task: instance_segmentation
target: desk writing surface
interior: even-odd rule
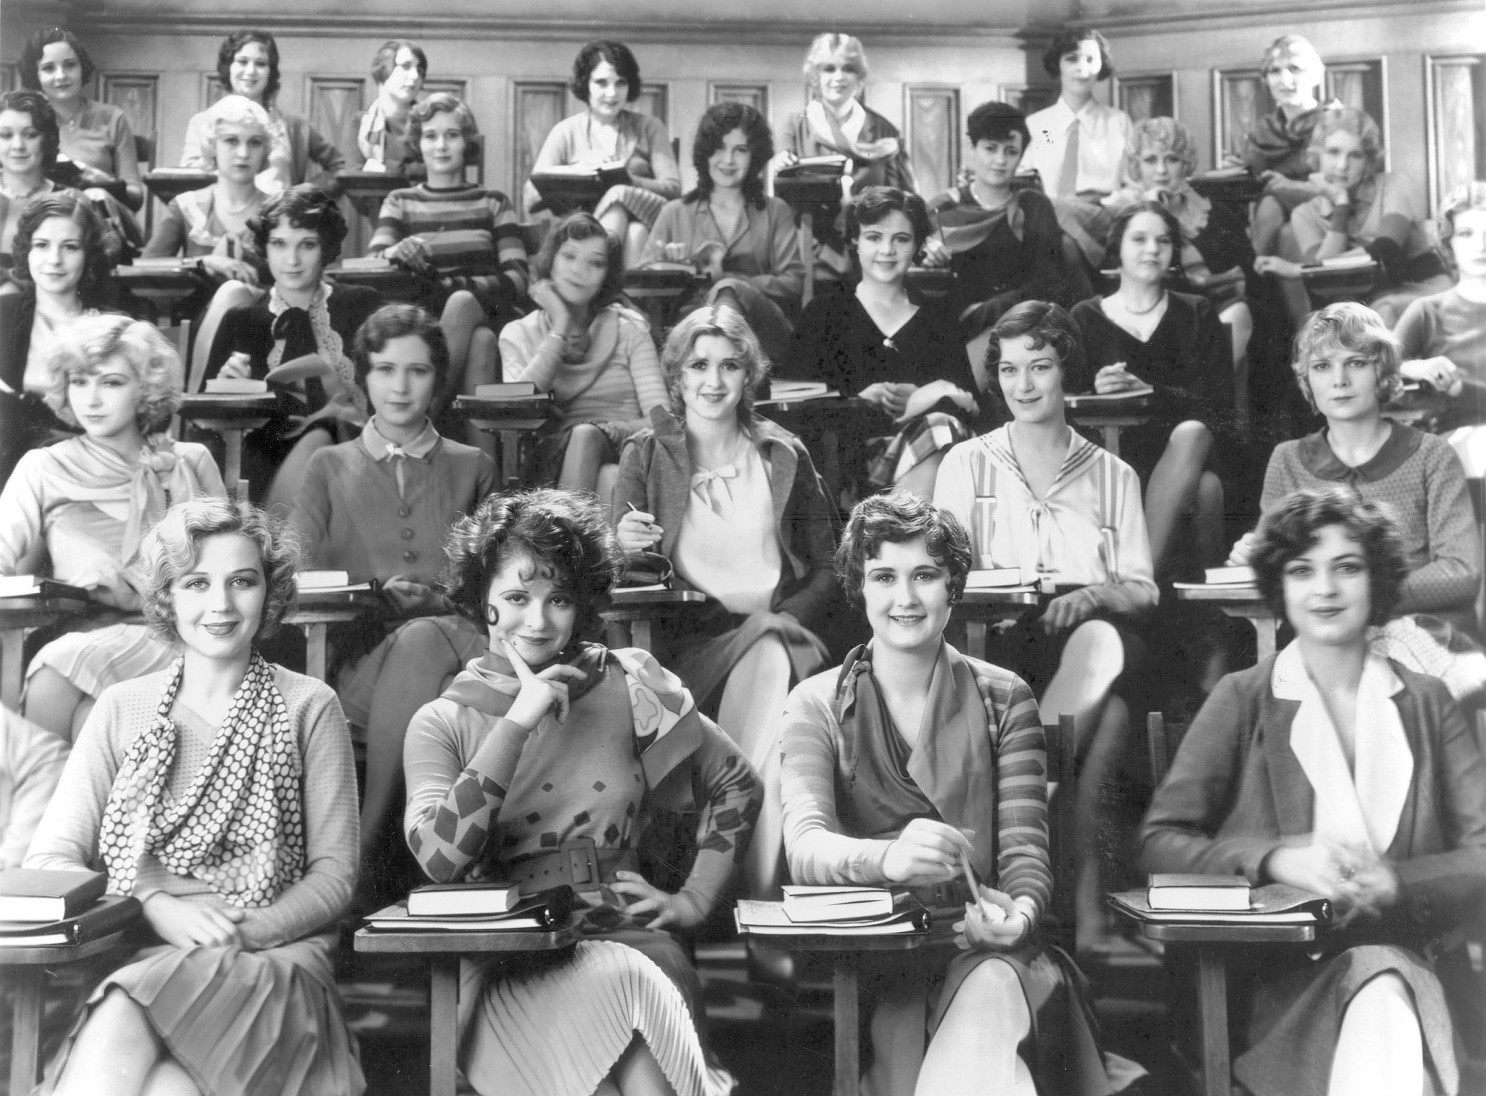
[[[541,951],[558,949],[577,942],[582,936],[580,921],[574,916],[561,926],[544,930],[469,931],[465,930],[380,930],[364,927],[357,930],[353,939],[354,950],[364,952],[441,955]]]

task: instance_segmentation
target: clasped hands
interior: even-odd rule
[[[947,883],[961,876],[960,856],[974,851],[969,838],[958,829],[943,822],[926,818],[917,818],[910,821],[888,847],[883,863],[883,871],[889,882],[914,887],[932,886]],[[1008,895],[983,884],[979,884],[979,903],[967,903],[965,917],[953,925],[956,946],[964,950],[1007,950],[1019,944],[1031,932],[1031,916]]]
[[[1398,877],[1388,862],[1367,847],[1338,845],[1324,840],[1315,840],[1303,845],[1282,846],[1270,853],[1264,863],[1264,871],[1270,879],[1317,893],[1330,899],[1336,908],[1338,928],[1360,920],[1375,920],[1398,901]]]

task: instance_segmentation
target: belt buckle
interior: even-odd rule
[[[562,873],[575,890],[595,890],[601,886],[602,878],[595,839],[588,837],[579,837],[563,842],[560,847]]]

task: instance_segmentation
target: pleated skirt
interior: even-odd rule
[[[51,1092],[64,1067],[73,1043],[95,1005],[115,986],[141,1008],[169,1053],[187,1072],[205,1096],[358,1096],[366,1090],[355,1041],[344,1021],[333,982],[328,945],[311,938],[257,953],[234,947],[152,947],[138,953],[130,963],[105,978],[95,990],[50,1068],[39,1092]]]
[[[43,667],[51,668],[90,698],[97,699],[108,686],[162,670],[169,666],[178,653],[172,645],[159,638],[145,624],[115,623],[66,633],[46,644],[31,661],[26,672],[28,680]]]
[[[461,1068],[469,1085],[484,1096],[590,1096],[638,1034],[679,1096],[726,1096],[735,1084],[729,1073],[707,1062],[693,1018],[682,993],[655,962],[634,948],[604,939],[578,942],[571,954],[496,971],[492,962],[466,962],[461,969]]]

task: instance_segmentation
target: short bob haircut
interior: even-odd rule
[[[58,27],[52,27],[37,32],[30,37],[23,46],[18,63],[19,76],[22,88],[40,91],[39,66],[44,56],[45,46],[64,42],[71,47],[79,62],[82,88],[93,82],[96,71],[96,66],[83,44],[71,31]]]
[[[1342,487],[1299,490],[1286,498],[1262,520],[1250,559],[1258,589],[1277,619],[1284,619],[1284,568],[1317,542],[1320,531],[1329,526],[1340,526],[1360,545],[1369,570],[1369,624],[1381,625],[1392,617],[1407,570],[1401,536],[1395,519],[1386,507],[1365,499]]]
[[[265,47],[269,65],[269,76],[262,99],[265,105],[271,105],[280,89],[281,81],[279,52],[273,34],[257,29],[242,29],[233,33],[223,40],[218,52],[217,73],[221,86],[231,92],[231,65],[236,55],[246,44],[257,42]]]
[[[409,50],[416,60],[420,78],[426,78],[429,65],[427,56],[423,49],[411,41],[403,39],[394,39],[386,41],[377,51],[372,61],[371,74],[375,82],[379,85],[386,82],[396,64],[397,54],[403,49]]]
[[[441,390],[448,377],[450,362],[446,336],[438,321],[418,305],[406,303],[393,303],[382,306],[365,320],[356,333],[351,351],[356,383],[363,391],[367,391],[366,378],[371,368],[371,355],[382,352],[392,340],[410,336],[420,338],[428,348],[429,362],[435,373],[435,391]]]
[[[286,221],[289,227],[314,231],[320,239],[323,265],[328,266],[338,259],[348,231],[348,225],[336,202],[321,188],[312,184],[298,184],[270,197],[248,224],[255,248],[261,256],[267,257],[269,236],[281,221]]]
[[[1314,411],[1316,406],[1309,382],[1309,370],[1313,362],[1327,353],[1340,350],[1367,358],[1373,366],[1377,379],[1379,402],[1386,403],[1397,397],[1401,389],[1401,344],[1376,312],[1364,305],[1354,302],[1337,302],[1311,314],[1295,338],[1292,368],[1303,396]]]
[[[1144,200],[1127,206],[1116,213],[1111,223],[1107,239],[1106,262],[1117,268],[1124,235],[1134,218],[1143,213],[1154,213],[1161,218],[1171,238],[1172,246],[1171,271],[1179,269],[1185,240],[1181,225],[1175,214],[1162,203],[1150,200]]]
[[[901,543],[923,536],[929,556],[947,571],[951,604],[960,602],[972,563],[971,543],[967,532],[952,512],[938,507],[911,492],[895,490],[866,498],[854,507],[847,519],[840,544],[834,556],[835,572],[848,599],[860,612],[865,608],[863,589],[868,563],[879,555],[883,543]]]
[[[1456,217],[1463,212],[1486,209],[1486,182],[1474,181],[1462,185],[1454,190],[1445,198],[1437,218],[1437,233],[1442,244],[1447,243],[1454,234]]]
[[[595,217],[585,212],[575,212],[565,217],[550,230],[533,260],[533,270],[538,279],[550,278],[555,259],[562,245],[568,242],[602,238],[606,244],[605,253],[608,265],[602,282],[590,305],[591,311],[595,313],[617,300],[622,292],[624,279],[623,240],[609,233]]]
[[[44,401],[69,425],[78,426],[66,396],[72,376],[97,374],[110,360],[121,360],[140,382],[140,393],[135,422],[146,436],[164,430],[181,401],[184,380],[182,363],[176,351],[154,325],[119,314],[94,314],[78,318],[60,330],[48,363],[51,379]]]
[[[854,36],[834,32],[820,34],[812,40],[803,65],[803,73],[811,82],[811,95],[818,95],[818,79],[821,67],[837,54],[842,55],[846,64],[864,83],[868,75],[868,67],[864,49],[860,40]]]
[[[201,128],[199,152],[203,163],[207,169],[214,170],[217,166],[216,145],[222,125],[232,125],[261,130],[265,137],[263,153],[265,164],[268,156],[272,119],[265,108],[247,97],[236,94],[229,94],[218,100],[205,112],[207,124]]]
[[[1287,59],[1294,60],[1302,70],[1313,75],[1312,88],[1319,87],[1324,79],[1325,65],[1315,48],[1305,37],[1298,35],[1284,35],[1275,39],[1265,50],[1259,66],[1259,72],[1262,77],[1279,67]]]
[[[439,113],[452,113],[460,127],[462,136],[467,143],[465,153],[467,164],[470,151],[468,142],[479,134],[478,126],[472,111],[462,99],[448,92],[436,92],[416,104],[410,109],[408,119],[408,146],[411,157],[417,162],[422,162],[421,143],[423,126]]]
[[[706,110],[699,121],[693,145],[692,157],[698,180],[696,188],[684,197],[690,203],[710,195],[713,185],[708,163],[712,155],[722,148],[726,136],[737,129],[743,132],[750,151],[750,164],[741,188],[745,201],[763,209],[766,205],[763,178],[765,170],[775,151],[772,133],[767,121],[757,109],[747,104],[729,101],[715,104]]]
[[[1062,29],[1049,45],[1043,56],[1043,66],[1046,73],[1056,80],[1061,74],[1060,64],[1063,57],[1072,52],[1084,41],[1094,41],[1099,49],[1101,65],[1096,77],[1099,82],[1111,77],[1115,71],[1107,38],[1097,29],[1087,26],[1073,26]]]
[[[1365,112],[1349,106],[1323,111],[1311,135],[1308,151],[1314,162],[1318,162],[1326,140],[1333,134],[1340,131],[1348,132],[1357,137],[1366,158],[1364,181],[1373,177],[1384,168],[1384,151],[1380,129],[1375,121]]]
[[[300,564],[300,550],[292,530],[276,517],[245,501],[203,496],[175,503],[148,532],[141,542],[135,569],[141,581],[143,614],[152,631],[168,643],[179,644],[173,600],[173,584],[198,563],[202,541],[216,535],[239,535],[254,543],[258,550],[266,584],[266,598],[254,638],[255,642],[273,636],[298,598],[295,574]]]
[[[589,638],[597,634],[601,611],[622,568],[623,554],[605,511],[595,496],[548,488],[491,494],[469,515],[456,520],[445,540],[446,565],[438,584],[453,608],[483,631],[487,628],[486,609],[490,586],[497,572],[516,554],[531,558],[540,574],[550,570],[553,581],[569,589],[578,612],[573,639]]]
[[[12,244],[13,266],[11,272],[12,279],[21,286],[34,289],[28,257],[36,230],[47,220],[57,218],[69,220],[80,228],[84,254],[84,263],[77,289],[85,308],[99,307],[106,301],[109,291],[110,262],[105,247],[105,225],[88,200],[74,191],[58,191],[35,198],[27,204],[18,221]]]
[[[1023,301],[1007,310],[990,330],[984,365],[989,391],[997,398],[1003,400],[998,379],[1002,341],[1020,338],[1030,338],[1033,349],[1051,348],[1059,360],[1065,391],[1082,391],[1087,385],[1085,362],[1078,325],[1066,310],[1054,303],[1038,300]]]
[[[589,42],[577,54],[574,61],[571,89],[576,98],[585,104],[589,102],[591,76],[600,63],[607,62],[615,69],[619,78],[627,82],[627,102],[634,102],[642,92],[642,79],[637,59],[627,45],[618,41],[602,39]]]
[[[859,262],[854,246],[864,227],[880,223],[894,212],[902,213],[908,220],[914,236],[914,262],[921,260],[925,241],[934,230],[924,199],[914,192],[891,187],[873,186],[865,188],[846,204],[845,217],[845,237],[848,244],[853,245],[850,254],[854,268]]]
[[[31,120],[31,125],[40,132],[42,139],[42,173],[49,175],[56,165],[60,148],[60,131],[56,114],[49,102],[41,92],[28,89],[18,89],[0,94],[0,110],[28,114]]]
[[[679,418],[684,418],[685,408],[681,393],[682,373],[698,339],[705,336],[720,336],[730,341],[744,369],[744,385],[737,411],[739,421],[746,426],[751,425],[754,416],[753,405],[758,391],[771,370],[771,364],[745,317],[731,306],[714,304],[702,307],[685,316],[669,333],[661,353],[661,366],[671,411]]]
[[[1181,122],[1169,117],[1153,117],[1140,120],[1134,124],[1121,160],[1122,182],[1133,185],[1140,180],[1140,158],[1151,148],[1168,150],[1180,158],[1185,178],[1195,173],[1197,164],[1197,146],[1190,132]]]
[[[967,120],[967,135],[972,146],[983,140],[1006,141],[1013,134],[1021,134],[1023,151],[1030,145],[1030,132],[1027,126],[1024,113],[1013,105],[993,100],[978,105],[970,114]]]

